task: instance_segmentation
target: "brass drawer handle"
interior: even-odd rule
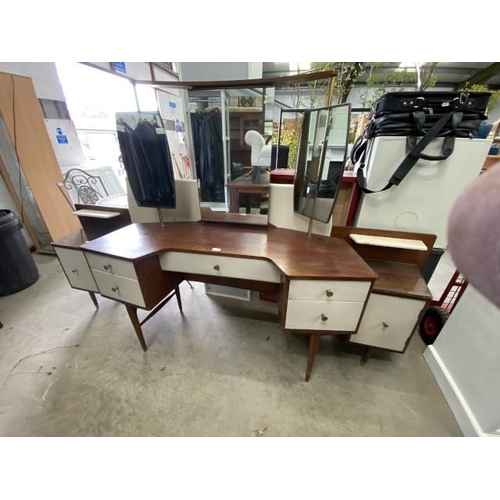
[[[114,292],[120,293],[119,292],[119,287],[117,286],[113,287],[110,289]]]
[[[215,271],[219,271],[220,269],[220,267],[217,263],[215,266],[214,264],[214,269]]]
[[[327,297],[331,297],[333,296],[333,292],[329,289],[325,291],[327,292],[326,293]]]
[[[329,318],[324,314],[322,314],[321,317],[321,321],[325,322],[328,321]]]
[[[109,263],[108,265],[103,265],[103,268],[107,271],[113,272],[112,271],[112,267]]]

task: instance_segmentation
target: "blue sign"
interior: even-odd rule
[[[119,71],[126,74],[127,73],[126,68],[125,62],[114,62],[114,67],[116,71]]]
[[[62,128],[58,127],[56,129],[56,137],[58,144],[68,144],[68,139],[66,135],[64,133]]]

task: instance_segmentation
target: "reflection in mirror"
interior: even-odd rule
[[[301,132],[297,162],[294,193],[294,210],[299,213],[308,217],[325,223],[329,222],[332,213],[336,195],[341,181],[346,161],[350,122],[350,103],[325,108],[310,110],[296,110],[302,117]]]
[[[200,205],[204,219],[221,220],[221,212],[231,214],[226,218],[232,222],[250,223],[266,225],[268,212],[271,157],[272,148],[271,144],[273,120],[274,88],[254,88],[250,89],[229,89],[213,91],[189,90],[188,95],[193,145],[199,189]]]
[[[117,134],[123,162],[131,189],[138,206],[143,207],[172,208],[176,207],[174,177],[172,159],[163,123],[159,113],[155,112],[146,113],[142,112],[116,112],[116,119]]]

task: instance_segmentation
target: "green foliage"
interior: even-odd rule
[[[335,78],[334,85],[334,91],[338,96],[338,103],[342,103],[346,102],[350,92],[355,84],[357,79],[363,72],[365,63],[361,62],[312,62],[310,70],[316,72],[337,69],[339,75]],[[322,80],[310,83],[311,93],[311,98],[316,102],[320,96],[323,101],[321,106],[325,106],[328,100],[329,80]],[[316,105],[311,107],[321,107]]]
[[[406,88],[414,86],[417,89],[418,83],[416,69],[407,67],[386,72],[381,75],[376,73],[376,70],[386,63],[375,62],[377,63],[370,63],[369,75],[366,81],[366,89],[361,98],[364,107],[370,108],[374,102],[387,92],[403,92]],[[422,83],[421,90],[425,90],[435,85],[437,81],[434,71],[437,63],[433,62],[421,67],[421,79]]]
[[[298,152],[301,130],[302,118],[294,118],[292,119],[284,119],[281,132],[281,144],[289,146],[288,165],[289,168],[295,168]]]

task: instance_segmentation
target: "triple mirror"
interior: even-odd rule
[[[280,115],[280,124],[278,138],[278,148],[282,140],[282,131],[286,129],[287,120],[294,120],[296,130],[300,130],[300,137],[298,141],[294,193],[294,211],[310,218],[326,223],[330,220],[338,190],[341,182],[346,161],[349,136],[351,109],[349,103],[322,108],[312,109],[282,109]]]
[[[351,111],[350,104],[344,104],[314,109],[294,109],[283,106],[275,98],[274,89],[238,89],[233,91],[225,90],[209,93],[189,92],[190,118],[194,141],[193,145],[202,218],[209,220],[222,212],[230,216],[231,222],[268,225],[270,170],[286,167],[295,170],[293,211],[310,218],[326,223],[330,220],[335,200],[342,178],[347,155]],[[175,198],[166,203],[163,199],[152,204],[150,199],[143,206],[175,206]],[[256,148],[246,140],[249,131],[260,138],[260,145]],[[251,174],[255,166],[263,170],[257,182]],[[174,182],[169,178],[165,185],[170,185]],[[259,152],[259,159],[255,160],[255,152]],[[282,159],[282,150],[287,153]],[[293,207],[282,207],[288,211]]]

